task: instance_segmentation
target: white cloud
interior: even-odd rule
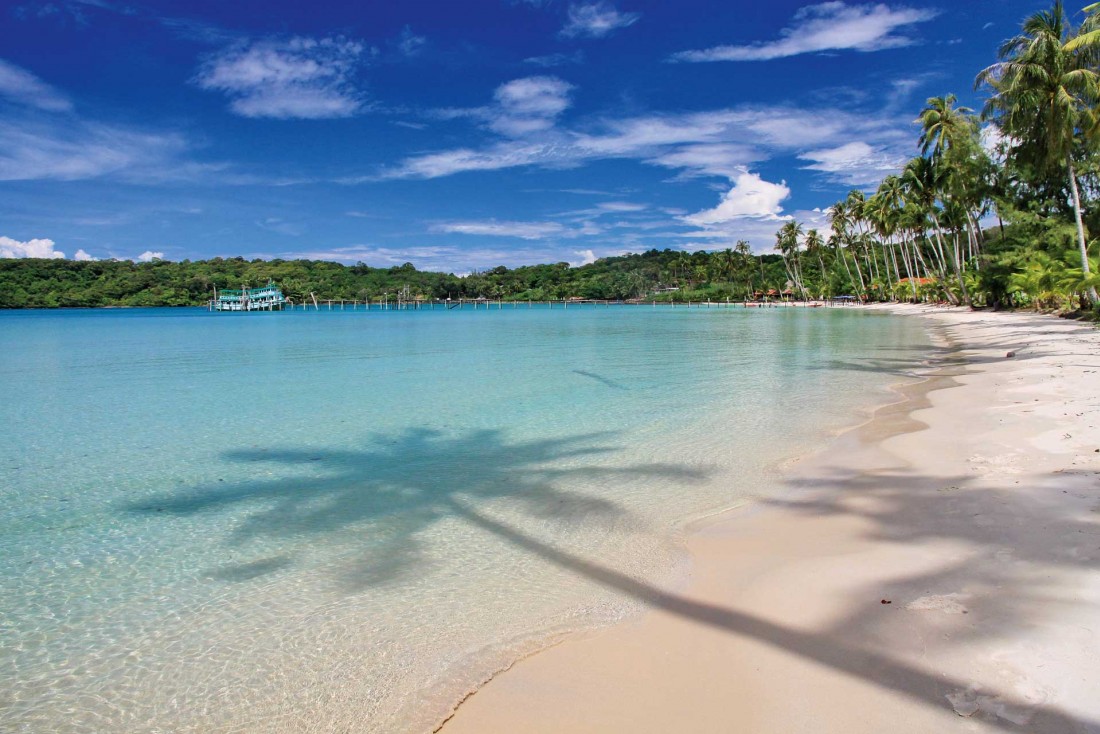
[[[5,97],[19,104],[53,112],[63,112],[72,110],[72,103],[67,97],[31,73],[0,58],[0,97]]]
[[[763,180],[758,174],[742,171],[733,181],[733,186],[725,195],[717,207],[684,217],[685,222],[699,226],[719,224],[735,220],[750,218],[774,221],[779,220],[782,209],[781,203],[790,196],[790,188],[783,182],[777,184]]]
[[[760,152],[748,146],[735,143],[701,143],[682,146],[652,158],[651,162],[668,168],[684,170],[687,175],[715,175],[725,177],[733,177],[748,164],[759,160],[764,157]]]
[[[407,158],[400,165],[374,178],[436,178],[466,171],[482,171],[527,166],[566,168],[601,159],[632,159],[677,171],[677,177],[717,176],[734,180],[753,164],[776,155],[804,155],[811,168],[844,183],[888,172],[911,153],[912,139],[909,119],[891,112],[865,113],[829,107],[748,106],[688,113],[657,113],[626,118],[590,120],[582,130],[559,125],[554,117],[568,106],[569,86],[553,77],[531,77],[501,86],[495,105],[471,110],[449,110],[442,113],[451,118],[466,117],[478,119],[502,136],[483,148],[463,148],[433,152]],[[840,153],[859,152],[852,148],[833,153],[856,140],[874,152],[845,167]],[[531,80],[551,80],[552,84],[535,83]]]
[[[538,240],[557,235],[567,234],[565,227],[558,222],[528,222],[487,220],[481,221],[449,222],[435,225],[431,228],[433,232],[489,236],[513,237],[528,240]]]
[[[427,38],[423,36],[419,36],[413,33],[410,26],[405,26],[398,38],[397,47],[401,54],[407,57],[414,57],[422,53],[427,43]]]
[[[229,108],[237,114],[252,118],[305,119],[339,118],[353,116],[363,108],[363,96],[355,89],[354,78],[364,47],[361,43],[338,37],[319,39],[297,37],[286,40],[264,40],[234,45],[206,59],[194,80],[199,87],[225,93],[232,101]]]
[[[597,204],[597,209],[607,212],[620,213],[645,211],[648,207],[646,205],[632,202],[614,201],[609,202],[602,202]]]
[[[113,174],[132,179],[168,179],[183,176],[194,168],[179,160],[187,147],[185,140],[178,134],[156,134],[118,126],[75,120],[56,121],[14,116],[0,117],[0,180],[33,180],[42,179],[79,180]]]
[[[640,18],[640,13],[618,11],[610,1],[602,0],[592,3],[575,3],[570,5],[567,12],[567,22],[561,31],[561,35],[569,38],[582,37],[601,38],[620,28],[630,26]]]
[[[524,59],[524,63],[526,63],[546,68],[583,63],[585,58],[583,51],[579,49],[572,53],[563,53],[563,52],[531,57]]]
[[[980,141],[983,148],[987,154],[994,160],[1002,163],[1004,158],[1003,144],[1007,142],[1011,144],[1016,143],[1015,139],[1006,137],[998,126],[993,124],[988,124],[981,129],[980,136]]]
[[[774,251],[776,233],[785,222],[795,220],[801,223],[806,230],[814,228],[824,231],[828,228],[828,217],[819,209],[813,210],[799,210],[777,218],[741,218],[704,226],[690,231],[666,234],[665,239],[681,238],[690,242],[686,249],[697,249],[701,247],[715,249],[730,247],[737,240],[747,240],[755,253],[768,253]]]
[[[23,242],[4,236],[0,236],[0,258],[35,258],[60,259],[65,257],[64,253],[55,249],[55,242],[50,239],[33,239]]]
[[[552,146],[514,142],[509,141],[481,150],[462,148],[427,154],[406,159],[398,168],[381,174],[380,179],[401,178],[436,178],[451,175],[459,172],[497,170],[540,163],[552,164],[558,156]],[[359,183],[370,178],[352,178],[347,183]]]
[[[575,262],[571,262],[570,265],[574,267],[578,267],[596,262],[597,257],[592,249],[582,250],[574,251],[575,255],[581,256],[582,260]]]
[[[79,261],[95,261],[99,259],[91,255],[82,249],[78,249],[74,256],[74,260]]]
[[[556,118],[570,106],[570,93],[573,86],[554,76],[535,76],[513,80],[502,85],[494,93],[495,107],[490,113],[490,128],[508,137],[519,137],[552,128]]]
[[[937,10],[889,6],[883,3],[854,5],[835,0],[801,8],[795,15],[792,24],[780,32],[781,39],[769,42],[746,45],[728,45],[699,50],[681,52],[672,56],[672,60],[692,62],[733,61],[761,61],[832,50],[849,50],[868,52],[911,45],[914,41],[909,37],[894,33],[900,29],[931,20],[938,14]]]
[[[156,260],[164,260],[164,253],[157,251],[150,251],[148,250],[137,256],[136,261],[144,263]]]
[[[803,160],[812,161],[804,168],[831,174],[831,178],[850,185],[864,185],[877,183],[888,174],[895,173],[905,165],[905,159],[873,147],[863,142],[855,141],[832,148],[808,151],[798,155]]]

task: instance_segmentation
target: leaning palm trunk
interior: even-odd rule
[[[966,214],[972,235],[972,250],[971,257],[974,263],[975,270],[981,270],[981,265],[980,259],[981,253],[981,240],[982,234],[980,226],[978,224],[976,216],[967,211]]]
[[[860,284],[860,291],[861,295],[866,291],[866,287],[862,272],[860,268],[859,262],[857,256],[853,255],[853,260],[859,280]]]
[[[784,254],[783,259],[785,269],[789,281],[793,283],[797,286],[797,280],[792,271],[791,265],[786,256]]]
[[[928,261],[925,260],[921,243],[914,241],[914,251],[916,259],[922,267],[922,277],[926,278],[930,278],[934,276],[933,268],[929,266]],[[927,243],[927,236],[922,233],[922,237]]]
[[[916,301],[917,297],[916,286],[914,276],[914,269],[908,252],[907,243],[903,236],[902,246],[900,251],[902,256],[903,261],[906,266],[906,273],[909,285],[911,301]]]
[[[962,255],[961,244],[959,240],[959,234],[957,230],[951,241],[951,254],[953,259],[954,271],[962,296],[965,305],[971,306],[971,300],[962,275],[962,263],[961,259]]]
[[[1091,272],[1086,244],[1081,210],[1080,197],[1075,173],[1072,161],[1067,160],[1067,167],[1071,188],[1079,250],[1082,263],[1082,270],[1087,279]],[[1094,308],[1100,302],[1100,298],[1094,286],[1090,285],[1086,289],[1090,303]]]
[[[891,260],[893,264],[894,270],[894,277],[893,279],[895,284],[901,281],[900,272],[898,266],[897,259],[894,247],[892,245],[889,251]]]
[[[915,264],[919,264],[920,266],[921,277],[928,279],[931,277],[931,270],[924,258],[921,248],[915,237],[912,244],[913,252],[913,260]]]
[[[938,217],[933,212],[932,216],[936,238],[938,245],[942,268],[942,277],[946,280],[947,273],[946,256],[946,251],[947,247],[944,242]],[[969,301],[961,276],[956,265],[956,273],[958,276],[958,282],[965,298]],[[954,305],[959,305],[959,299],[947,289],[944,289],[949,299]],[[957,256],[952,259],[957,260]]]
[[[803,275],[801,269],[801,264],[797,259],[795,263],[797,279],[797,285],[800,291],[802,292],[804,300],[809,300],[809,295],[804,283]]]
[[[852,274],[850,266],[848,264],[846,253],[843,248],[838,248],[837,252],[844,265],[850,283],[853,289],[858,293],[858,290],[855,279]]]

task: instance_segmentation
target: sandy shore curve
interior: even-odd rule
[[[899,383],[900,402],[881,408],[869,422],[833,440],[825,450],[793,467],[776,498],[727,513],[698,526],[687,541],[695,568],[686,587],[671,591],[577,560],[573,570],[647,602],[653,610],[619,626],[580,635],[518,663],[467,699],[440,729],[446,734],[586,732],[1100,732],[1100,331],[1087,325],[1034,314],[977,312],[921,306],[888,306],[896,312],[924,317],[945,349],[940,355],[914,354],[851,368],[924,373]]]

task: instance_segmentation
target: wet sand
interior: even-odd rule
[[[577,572],[649,603],[652,611],[618,626],[577,636],[515,664],[468,698],[442,727],[444,734],[524,732],[1000,732],[1100,732],[1100,356],[1100,332],[1090,326],[1038,315],[987,313],[917,306],[891,306],[896,311],[924,317],[942,347],[932,353],[900,353],[896,359],[850,365],[851,369],[896,371],[899,400],[789,470],[784,487],[769,499],[725,513],[694,528],[686,544],[695,561],[690,580],[678,589],[661,589],[580,559],[558,559]]]

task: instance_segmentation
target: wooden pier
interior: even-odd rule
[[[318,299],[311,294],[311,298],[297,303],[289,302],[283,310],[294,311],[351,311],[360,312],[383,311],[460,310],[509,310],[538,308],[567,310],[571,307],[617,307],[636,308],[640,307],[676,309],[754,309],[844,307],[859,306],[858,302],[825,300],[821,301],[782,301],[768,302],[746,301],[708,301],[664,302],[653,300],[607,300],[585,299],[541,300],[466,299],[392,299],[384,297],[368,300]]]

